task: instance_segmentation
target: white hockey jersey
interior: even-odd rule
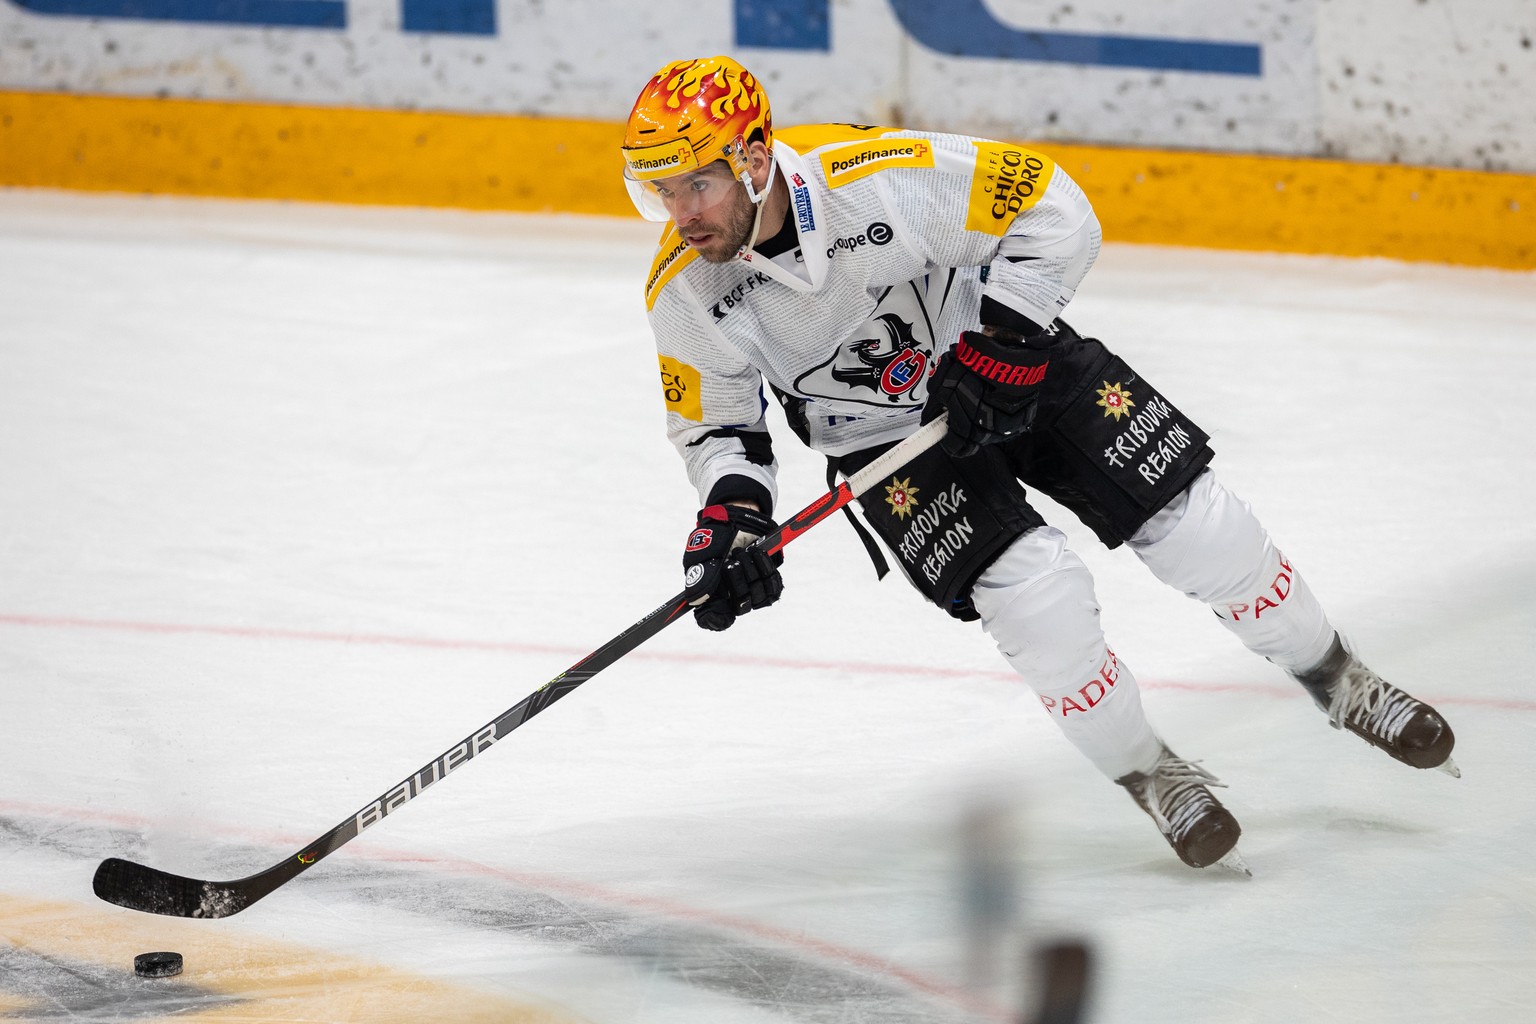
[[[776,131],[773,151],[790,194],[799,250],[770,259],[755,251],[720,265],[700,259],[669,224],[646,282],[646,302],[657,343],[668,431],[703,502],[722,481],[747,477],[752,491],[776,498],[775,463],[766,438],[764,381],[803,409],[810,445],[827,455],[841,455],[902,438],[917,428],[933,365],[965,329],[976,329],[983,296],[1043,326],[1064,309],[1099,251],[1100,227],[1080,187],[1045,155],[1016,145],[962,136],[851,125],[814,125]]]

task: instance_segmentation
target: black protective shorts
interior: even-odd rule
[[[1049,344],[1049,375],[1033,430],[1015,440],[985,447],[973,456],[957,460],[935,446],[859,499],[866,519],[899,560],[909,578],[925,596],[961,619],[976,618],[968,596],[977,577],[1012,540],[1045,521],[1029,503],[1026,488],[1036,489],[1072,511],[1111,549],[1129,539],[1148,519],[1183,491],[1212,458],[1208,435],[1116,355],[1057,320],[1058,334]],[[837,458],[836,467],[846,475],[858,470],[891,446],[887,445]]]

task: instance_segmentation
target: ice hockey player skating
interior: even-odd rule
[[[715,631],[780,598],[782,560],[746,545],[773,530],[776,464],[765,418],[765,381],[801,440],[849,474],[942,412],[949,415],[945,439],[860,499],[865,517],[921,593],[953,617],[978,621],[1071,742],[1148,813],[1182,861],[1198,869],[1217,863],[1247,872],[1236,849],[1241,827],[1211,792],[1217,777],[1167,748],[1147,721],[1130,667],[1106,644],[1090,572],[1029,502],[1026,486],[1073,511],[1110,548],[1125,544],[1164,583],[1208,605],[1242,644],[1296,678],[1338,728],[1348,730],[1408,766],[1455,771],[1452,729],[1434,709],[1381,679],[1344,644],[1292,559],[1277,547],[1249,508],[1217,481],[1207,434],[1134,367],[1059,318],[1099,253],[1101,229],[1083,190],[1046,154],[1019,145],[963,136],[850,124],[807,125],[774,132],[763,84],[733,59],[715,57],[669,63],[645,84],[629,116],[623,143],[626,185],[642,216],[667,224],[644,288],[656,340],[668,429],[702,504],[683,553],[686,590],[699,625]]]

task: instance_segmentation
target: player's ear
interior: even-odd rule
[[[754,187],[761,189],[767,185],[768,172],[772,162],[772,157],[768,146],[759,140],[753,140],[747,147],[749,166],[751,173]]]

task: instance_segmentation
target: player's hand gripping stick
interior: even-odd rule
[[[1027,346],[1019,336],[1005,337],[968,331],[941,357],[929,382],[929,396],[924,412],[924,420],[931,420],[941,412],[948,412],[949,430],[941,445],[955,458],[975,454],[982,446],[1012,439],[1028,431],[1034,423],[1041,382],[1045,379],[1049,362],[1048,351]]]
[[[783,592],[783,582],[778,568],[783,562],[782,552],[770,554],[752,543],[777,529],[777,524],[764,513],[745,506],[716,504],[700,510],[686,545],[683,560],[686,599],[693,608],[696,622],[703,628],[717,632],[729,628],[740,614],[775,603]]]

